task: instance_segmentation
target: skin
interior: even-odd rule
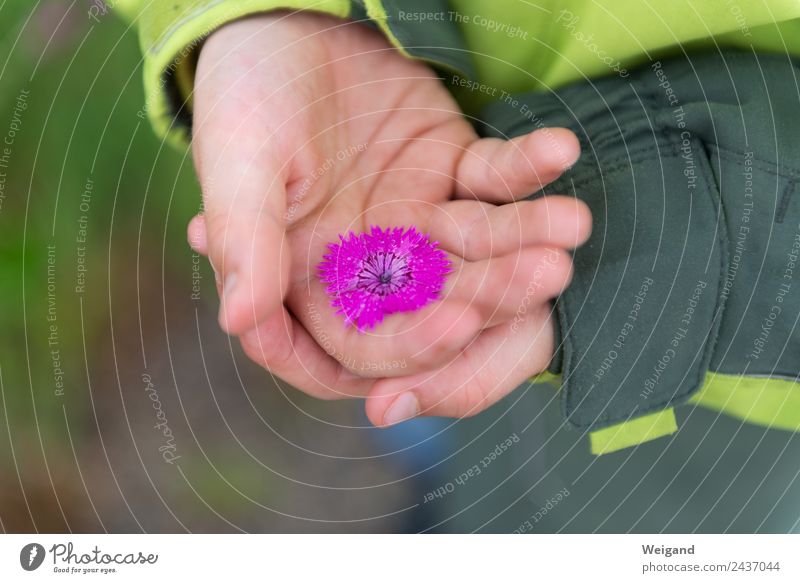
[[[579,157],[578,141],[569,130],[549,127],[509,141],[479,138],[435,73],[428,66],[402,57],[379,33],[362,25],[317,14],[270,13],[228,24],[210,36],[201,50],[195,83],[193,154],[204,197],[204,212],[189,224],[189,243],[212,261],[221,293],[220,324],[227,333],[238,336],[248,357],[305,393],[324,399],[365,397],[368,417],[377,425],[389,425],[417,415],[468,416],[487,408],[532,375],[545,370],[554,350],[552,301],[569,283],[572,266],[567,250],[582,244],[590,234],[591,216],[583,203],[568,197],[550,196],[533,201],[520,200],[556,178]],[[415,226],[440,244],[454,265],[441,299],[414,313],[390,315],[372,332],[362,335],[336,315],[314,270],[331,242],[347,231],[365,231],[371,226]]]

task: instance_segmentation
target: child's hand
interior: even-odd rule
[[[378,424],[393,422],[416,412],[457,416],[477,412],[546,366],[554,350],[549,301],[568,283],[572,263],[565,249],[584,242],[591,226],[587,209],[577,201],[560,196],[499,206],[477,201],[505,202],[539,189],[578,159],[578,142],[568,130],[542,130],[510,142],[479,140],[442,84],[425,65],[402,58],[375,30],[307,12],[298,15],[270,14],[232,23],[210,36],[201,53],[197,74],[194,115],[194,155],[205,198],[205,216],[190,224],[190,241],[209,256],[223,283],[220,324],[231,334],[243,335],[243,345],[249,356],[294,386],[321,398],[370,395],[369,416]],[[327,245],[347,230],[364,231],[370,226],[416,226],[448,251],[456,269],[449,277],[444,299],[416,313],[391,315],[371,334],[359,334],[336,316],[314,270]],[[417,387],[397,402],[405,409],[387,412],[397,393]],[[376,381],[362,376],[399,377]]]

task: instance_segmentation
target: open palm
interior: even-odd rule
[[[442,83],[428,67],[400,56],[379,33],[361,25],[314,14],[275,13],[229,24],[211,36],[201,51],[195,88],[194,155],[204,194],[205,214],[190,225],[190,239],[199,250],[207,253],[222,281],[221,325],[230,333],[240,335],[247,355],[294,386],[321,398],[368,396],[368,413],[375,424],[394,423],[415,414],[469,415],[487,407],[531,375],[544,370],[554,350],[549,301],[567,285],[572,267],[567,249],[585,241],[591,224],[587,210],[576,200],[558,196],[499,205],[538,190],[578,159],[577,139],[567,130],[546,129],[509,141],[479,139]],[[315,271],[329,244],[348,231],[367,232],[371,226],[413,226],[432,237],[448,253],[454,271],[448,278],[442,299],[414,313],[393,314],[367,335],[343,324]]]

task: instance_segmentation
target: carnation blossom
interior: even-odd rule
[[[383,229],[372,225],[370,233],[339,235],[340,242],[328,244],[329,251],[318,266],[322,283],[327,284],[326,291],[332,300],[332,305],[345,319],[346,324],[355,325],[360,332],[372,328],[388,314],[418,310],[438,297],[443,287],[446,274],[450,272],[450,263],[445,253],[437,247],[438,243],[430,241],[429,237],[417,231],[413,226],[405,230],[401,227]]]

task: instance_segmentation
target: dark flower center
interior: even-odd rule
[[[411,279],[411,270],[405,257],[394,253],[378,252],[368,256],[363,260],[361,271],[358,276],[358,286],[371,293],[381,296],[385,296],[398,291]]]

